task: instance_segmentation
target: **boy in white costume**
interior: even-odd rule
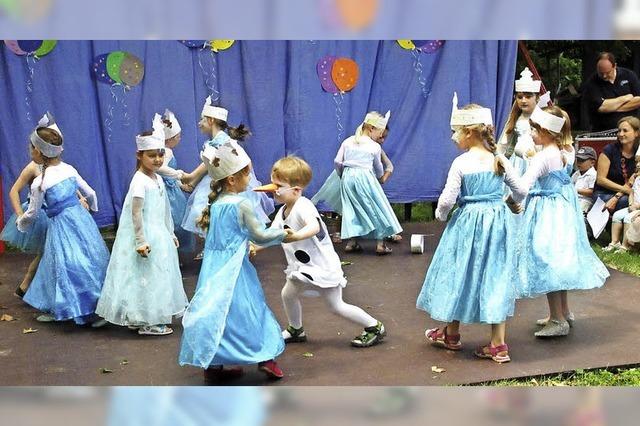
[[[302,325],[302,311],[300,296],[307,290],[315,290],[324,298],[332,312],[364,327],[364,331],[350,342],[354,347],[370,347],[380,342],[384,337],[386,332],[383,324],[359,307],[345,303],[342,299],[342,290],[346,285],[347,281],[342,270],[340,259],[335,251],[325,224],[321,220],[319,213],[311,201],[302,195],[302,191],[310,183],[312,174],[310,166],[303,160],[297,157],[290,156],[279,160],[273,165],[271,177],[273,183],[255,190],[269,190],[274,192],[276,201],[284,204],[277,213],[270,228],[291,229],[294,233],[291,237],[291,242],[282,244],[287,261],[286,282],[281,294],[289,325],[282,333],[286,343],[306,342],[307,337]]]

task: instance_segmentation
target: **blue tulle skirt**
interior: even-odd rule
[[[0,235],[0,239],[17,248],[23,252],[31,254],[40,254],[43,250],[49,219],[43,209],[38,214],[34,222],[26,232],[20,232],[16,226],[17,215],[15,213],[10,217]],[[28,207],[28,203],[24,203],[22,207],[25,212]]]
[[[371,170],[366,169],[346,167],[343,172],[341,179],[341,192],[342,214],[341,239],[346,239],[356,237],[379,240],[392,235],[402,232],[402,228],[381,186]]]
[[[333,211],[339,214],[342,214],[341,184],[341,180],[336,171],[334,170],[329,176],[319,190],[311,199],[312,203],[317,206],[320,211]]]
[[[182,228],[182,221],[185,214],[187,203],[187,198],[181,189],[177,180],[167,178],[163,178],[165,185],[167,196],[170,204],[173,223],[174,223],[174,232],[179,241],[180,246],[179,251],[187,253],[195,251],[195,238],[192,233]]]

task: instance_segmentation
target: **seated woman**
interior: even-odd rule
[[[599,196],[605,203],[610,212],[626,208],[629,204],[628,196],[631,192],[631,187],[629,180],[636,168],[636,160],[635,155],[640,143],[640,119],[632,116],[627,116],[618,121],[618,141],[606,146],[600,155],[597,164],[597,177],[593,197],[595,201]]]

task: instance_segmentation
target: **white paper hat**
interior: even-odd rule
[[[165,140],[172,138],[177,135],[181,132],[181,128],[179,123],[177,119],[174,114],[170,110],[166,109],[164,115],[164,119],[169,121],[172,126],[164,125],[164,134]]]
[[[521,78],[515,81],[515,92],[539,93],[541,86],[541,80],[532,80],[533,74],[526,66],[520,74]]]
[[[212,106],[211,101],[211,96],[207,96],[201,115],[204,116],[213,118],[221,120],[226,122],[228,117],[228,110],[220,107]]]
[[[481,108],[466,110],[462,110],[458,109],[458,101],[457,94],[455,91],[452,102],[452,112],[450,122],[451,127],[456,126],[464,126],[478,124],[493,125],[491,110],[487,108]]]
[[[530,120],[538,124],[543,128],[551,131],[557,133],[561,133],[563,127],[565,122],[565,117],[559,117],[544,111],[540,108],[536,107],[530,117]]]
[[[390,111],[386,111],[388,112],[383,116],[376,112],[370,112],[365,116],[364,123],[369,124],[379,129],[386,129],[387,125],[390,118]]]
[[[62,133],[57,125],[53,116],[48,111],[39,121],[36,127],[30,135],[30,141],[42,154],[44,156],[48,158],[54,158],[60,156],[64,149],[62,145],[58,146],[50,144],[44,140],[36,133],[39,128],[47,128],[56,131],[60,136],[63,141],[64,139]]]
[[[218,181],[236,173],[244,168],[252,162],[243,148],[235,140],[229,140],[218,147],[207,145],[201,153],[201,159],[206,166],[209,175],[214,181]]]
[[[165,148],[165,141],[164,124],[160,115],[156,113],[153,120],[153,131],[152,135],[146,136],[137,135],[136,140],[137,150],[140,151],[163,149]]]

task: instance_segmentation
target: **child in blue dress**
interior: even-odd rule
[[[173,112],[167,109],[163,116],[165,144],[164,151],[164,162],[157,172],[163,178],[171,209],[171,213],[174,226],[174,232],[179,241],[179,252],[190,253],[195,250],[195,239],[193,234],[183,229],[181,225],[186,209],[187,199],[183,191],[181,180],[184,174],[182,170],[177,169],[177,161],[172,150],[181,142],[181,127]]]
[[[226,109],[211,105],[211,98],[208,97],[203,108],[199,125],[201,132],[211,135],[211,139],[203,144],[203,150],[208,146],[217,147],[231,140],[235,142],[242,141],[250,134],[248,129],[242,124],[235,128],[227,124],[228,113]],[[193,172],[183,175],[182,181],[193,190],[188,200],[184,217],[181,226],[186,230],[205,238],[205,232],[197,226],[197,221],[208,203],[208,197],[210,193],[211,178],[207,174],[207,168],[203,162]],[[272,213],[275,209],[273,202],[266,194],[259,194],[249,190],[262,184],[255,177],[254,170],[250,170],[248,189],[242,195],[252,201],[258,219],[263,223],[269,223],[268,215]],[[201,259],[201,252],[196,259]]]
[[[535,297],[546,294],[549,306],[549,318],[537,321],[543,328],[535,333],[536,337],[567,336],[574,321],[567,302],[567,290],[586,290],[602,286],[609,274],[605,266],[597,257],[588,243],[581,211],[567,169],[567,153],[562,151],[564,145],[570,144],[571,130],[567,114],[558,107],[548,107],[543,109],[536,108],[530,118],[533,141],[543,148],[532,160],[524,176],[516,181],[518,188],[513,194],[514,201],[521,201],[527,194],[526,207],[523,219],[522,248],[518,266],[521,297]]]
[[[95,308],[100,294],[109,260],[109,252],[91,215],[83,208],[77,195],[78,188],[86,198],[91,210],[97,211],[97,198],[95,193],[73,167],[61,161],[60,156],[63,150],[63,137],[52,116],[48,114],[39,123],[38,128],[31,133],[30,140],[34,148],[42,157],[43,170],[41,175],[35,178],[31,186],[31,197],[27,211],[17,219],[16,225],[19,231],[27,231],[41,211],[42,204],[46,202],[46,211],[49,221],[41,260],[31,284],[24,297],[25,302],[45,313],[36,319],[43,322],[73,320],[78,324],[84,324],[95,319]]]
[[[505,156],[495,157],[496,145],[494,140],[491,110],[471,103],[459,111],[457,107],[457,96],[454,94],[454,106],[451,119],[452,138],[465,152],[453,161],[435,213],[436,219],[444,221],[455,204],[459,206],[450,219],[434,254],[417,301],[417,308],[428,312],[433,319],[447,323],[446,327],[428,329],[425,333],[428,340],[437,346],[452,350],[460,350],[462,346],[459,329],[461,323],[485,323],[491,325],[491,341],[477,349],[474,355],[501,363],[510,361],[509,348],[505,341],[506,319],[514,314],[516,295],[515,279],[517,275],[515,246],[517,230],[514,225],[514,216],[503,200],[504,184],[512,186],[515,173]]]
[[[357,238],[372,239],[377,240],[376,251],[377,255],[386,255],[393,251],[385,245],[384,239],[400,233],[402,229],[378,180],[384,175],[384,171],[381,158],[381,146],[374,141],[381,137],[386,127],[390,117],[390,111],[384,116],[374,111],[367,114],[363,123],[356,129],[356,134],[346,139],[342,144],[334,160],[334,164],[340,181],[340,203],[342,212],[341,239],[351,239],[345,248],[346,252],[357,252],[362,250]]]
[[[266,303],[264,294],[255,269],[249,260],[249,241],[264,246],[279,244],[291,231],[266,229],[264,224],[256,217],[254,205],[240,193],[245,192],[250,179],[251,162],[245,151],[232,139],[219,146],[207,146],[201,155],[213,183],[208,204],[198,224],[207,232],[203,260],[195,294],[183,318],[184,329],[179,357],[179,365],[189,364],[205,369],[205,382],[242,375],[242,368],[224,368],[225,365],[241,365],[258,364],[260,370],[266,373],[268,377],[278,379],[284,376],[274,359],[283,352],[285,346],[278,322]]]
[[[24,232],[20,232],[16,226],[16,222],[17,218],[24,214],[24,210],[28,208],[28,201],[22,204],[20,202],[20,191],[26,187],[30,187],[34,179],[38,176],[42,174],[42,155],[30,143],[30,153],[32,160],[22,171],[9,192],[9,196],[14,212],[7,222],[0,236],[0,240],[4,241],[23,252],[36,255],[28,267],[27,271],[23,280],[15,291],[15,295],[22,299],[36,272],[44,245],[48,222],[48,218],[44,210],[38,212],[34,223]]]
[[[146,132],[136,137],[138,168],[132,180],[124,203],[104,285],[96,312],[109,322],[135,329],[141,335],[166,335],[174,332],[169,325],[173,317],[183,313],[188,303],[183,287],[177,252],[178,240],[174,233],[170,206],[163,179],[156,173],[163,163],[165,141],[162,119],[157,113],[153,123],[153,132]]]
[[[521,73],[521,78],[515,81],[515,99],[504,130],[498,141],[498,153],[507,156],[517,172],[519,176],[523,175],[527,168],[530,160],[536,153],[535,146],[531,137],[529,118],[540,99],[539,93],[542,81],[532,79],[533,73],[526,67]]]

